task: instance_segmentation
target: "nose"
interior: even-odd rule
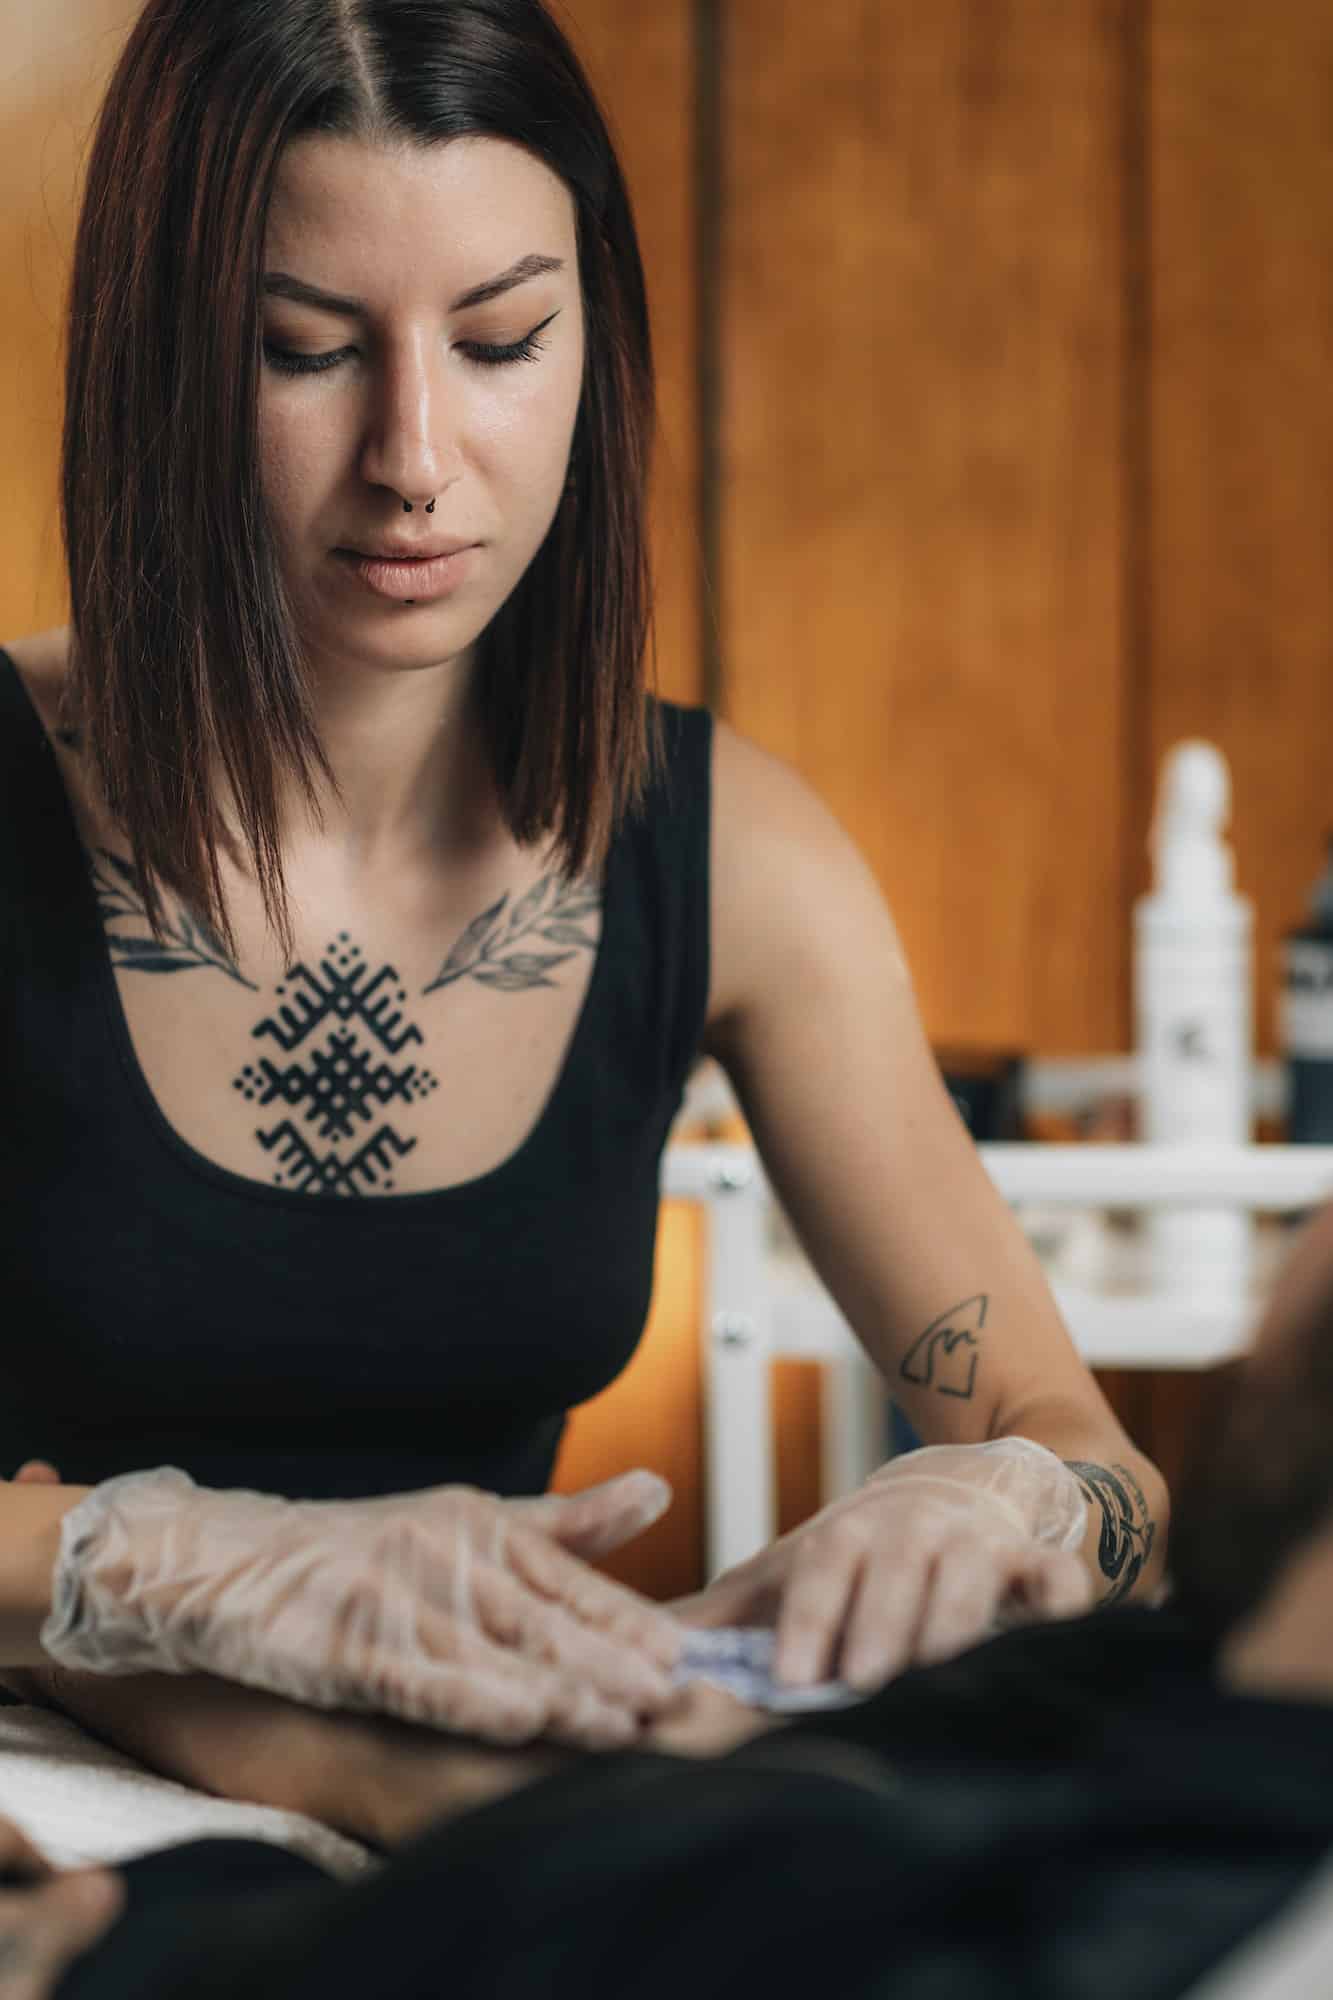
[[[414,335],[385,350],[368,433],[362,453],[363,472],[369,483],[386,486],[415,506],[436,498],[458,478],[463,463],[464,387],[447,354],[425,335]]]

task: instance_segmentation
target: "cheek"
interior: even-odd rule
[[[318,424],[312,421],[309,411],[298,413],[276,400],[261,404],[259,430],[259,455],[261,474],[266,491],[276,501],[308,490],[311,475],[326,454]]]
[[[536,485],[561,482],[577,415],[579,393],[578,384],[556,379],[519,387],[507,394],[491,397],[475,409],[472,435],[478,453],[516,479],[521,476]]]
[[[584,346],[578,339],[567,350],[562,349],[535,366],[519,362],[503,382],[475,406],[473,436],[480,450],[492,453],[495,462],[541,489],[533,497],[538,506],[549,493],[561,493],[584,385]]]

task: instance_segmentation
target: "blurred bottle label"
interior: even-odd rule
[[[1173,1144],[1200,1141],[1247,1142],[1251,1129],[1249,1079],[1252,1021],[1248,998],[1248,953],[1234,948],[1174,948],[1158,939],[1140,956],[1137,972],[1137,1041],[1143,1066],[1142,1137],[1149,1142]]]
[[[1282,1049],[1288,1057],[1320,1060],[1333,1059],[1333,940],[1291,939],[1283,945],[1283,983],[1279,1001],[1279,1030]]]

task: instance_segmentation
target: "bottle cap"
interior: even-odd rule
[[[1164,760],[1150,845],[1154,861],[1154,884],[1161,897],[1197,908],[1200,904],[1230,900],[1234,883],[1234,856],[1222,834],[1230,813],[1230,778],[1226,760],[1214,744],[1192,738],[1175,745]]]

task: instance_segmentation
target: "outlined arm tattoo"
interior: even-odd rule
[[[216,969],[248,990],[259,992],[259,987],[243,976],[211,929],[181,908],[165,913],[166,945],[158,941],[149,927],[136,872],[132,865],[107,850],[98,847],[92,869],[98,906],[106,926],[113,967],[158,974],[204,968]],[[144,927],[138,934],[110,927],[127,923]]]
[[[1100,1602],[1105,1606],[1117,1602],[1131,1592],[1150,1557],[1155,1542],[1156,1524],[1152,1519],[1142,1490],[1130,1469],[1119,1462],[1110,1467],[1088,1462],[1065,1461],[1080,1483],[1089,1504],[1101,1514],[1098,1547],[1099,1568],[1111,1585]]]
[[[510,948],[529,933],[561,946],[594,948],[598,940],[580,928],[581,921],[601,908],[601,893],[594,884],[566,884],[555,872],[542,878],[515,906],[506,920],[503,913],[509,901],[508,893],[470,924],[423,995],[470,977],[501,992],[518,992],[558,983],[546,975],[575,955],[574,948],[553,953],[515,952]]]
[[[968,1401],[972,1397],[980,1355],[979,1334],[985,1322],[990,1296],[981,1293],[959,1303],[933,1321],[910,1349],[900,1368],[901,1378],[919,1387],[932,1388],[941,1394]]]

